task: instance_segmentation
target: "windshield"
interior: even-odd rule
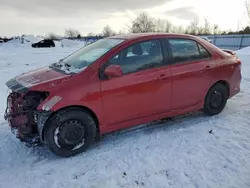
[[[85,69],[99,58],[116,46],[125,40],[119,39],[111,39],[105,38],[107,39],[102,39],[95,42],[84,47],[70,55],[58,63],[61,65],[59,66],[61,70],[65,71],[67,73],[77,73]]]

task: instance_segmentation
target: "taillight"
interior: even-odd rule
[[[241,72],[241,64],[242,64],[240,59],[237,57],[236,61],[239,65],[239,68]]]
[[[238,58],[236,59],[237,63],[241,64],[241,60]]]

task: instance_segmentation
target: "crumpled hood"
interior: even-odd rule
[[[29,88],[44,84],[46,85],[46,83],[55,83],[59,82],[63,79],[69,78],[71,75],[64,74],[56,71],[52,69],[49,67],[42,67],[44,68],[37,69],[20,75],[6,82],[6,86],[12,90],[18,92],[18,91],[22,92],[20,91],[26,92],[24,91],[29,89]]]

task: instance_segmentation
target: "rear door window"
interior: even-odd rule
[[[204,47],[199,44],[198,45],[200,52],[201,58],[210,58],[211,56],[211,55]]]
[[[169,39],[169,44],[172,54],[174,62],[179,62],[192,61],[201,59],[208,58],[211,56],[209,52],[203,47],[195,41],[187,39]]]

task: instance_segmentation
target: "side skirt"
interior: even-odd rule
[[[149,116],[139,118],[113,125],[100,125],[100,135],[120,130],[129,128],[142,124],[148,123],[153,121],[160,120],[166,118],[184,114],[188,112],[195,111],[197,111],[203,108],[203,102],[201,102],[195,105],[191,106],[190,106],[186,108],[175,110],[170,111],[158,114],[156,114]]]

